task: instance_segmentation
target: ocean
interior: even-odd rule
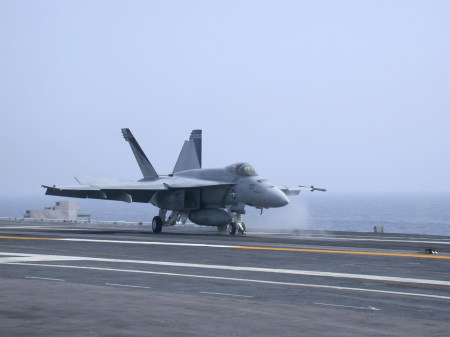
[[[278,209],[272,209],[264,210],[261,216],[259,210],[248,207],[244,220],[249,232],[254,228],[265,228],[285,230],[319,230],[373,232],[375,226],[383,226],[385,233],[406,233],[440,235],[450,235],[450,194],[342,194],[307,192],[290,198],[291,202],[288,206]],[[77,201],[80,208],[79,212],[91,214],[93,220],[108,221],[151,222],[152,217],[157,215],[158,209],[150,205],[134,203],[130,204],[114,201],[72,199]],[[56,201],[69,199],[46,196],[30,198],[0,198],[0,217],[11,217],[22,218],[27,209],[42,209],[46,206],[53,206]]]

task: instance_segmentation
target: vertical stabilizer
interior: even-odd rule
[[[131,132],[127,127],[122,129],[123,136],[128,143],[129,143],[138,164],[145,179],[155,179],[159,178],[159,177],[155,170],[148,159]]]
[[[193,130],[190,137],[189,141],[185,141],[177,161],[173,171],[173,173],[177,173],[177,172],[201,168],[201,162],[202,140],[202,130]]]
[[[194,143],[198,159],[199,165],[200,163],[200,169],[202,166],[202,130],[194,130],[191,132],[190,139],[188,139]]]

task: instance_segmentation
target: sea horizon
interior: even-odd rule
[[[375,226],[383,226],[384,232],[389,233],[400,233],[442,235],[450,235],[450,193],[344,193],[338,194],[328,193],[324,194],[307,192],[290,198],[291,202],[288,206],[282,208],[264,210],[261,216],[259,210],[247,206],[244,220],[250,232],[252,228],[264,228],[290,230],[314,230],[372,232]],[[56,197],[41,195],[43,196],[11,197],[0,197],[0,217],[23,218],[26,210],[41,209],[54,206],[57,201],[68,200],[75,200],[79,208],[79,212],[91,214],[92,220],[108,221],[151,222],[152,217],[158,214],[158,209],[150,204],[134,203],[129,204],[123,202],[86,199],[77,199]]]

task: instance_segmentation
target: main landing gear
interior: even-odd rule
[[[162,227],[165,226],[172,226],[178,223],[185,224],[187,220],[188,216],[188,212],[174,211],[170,212],[170,216],[166,219],[167,210],[163,209],[159,209],[159,215],[154,217],[152,221],[152,229],[154,233],[159,233],[162,231]]]
[[[155,216],[152,221],[152,229],[154,233],[160,233],[162,231],[162,227],[163,223],[162,218],[158,216]]]
[[[164,224],[166,220],[166,216],[167,210],[163,209],[159,209],[159,215],[154,217],[152,221],[152,227],[153,233],[161,233],[163,225]]]

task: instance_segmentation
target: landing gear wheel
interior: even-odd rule
[[[161,217],[157,216],[155,216],[152,221],[152,229],[154,233],[160,233],[162,230],[162,221]]]
[[[236,233],[236,223],[233,222],[229,224],[229,234],[231,235],[235,235]]]
[[[217,228],[219,232],[219,233],[223,233],[227,231],[227,225],[220,225],[222,226],[218,226]]]

